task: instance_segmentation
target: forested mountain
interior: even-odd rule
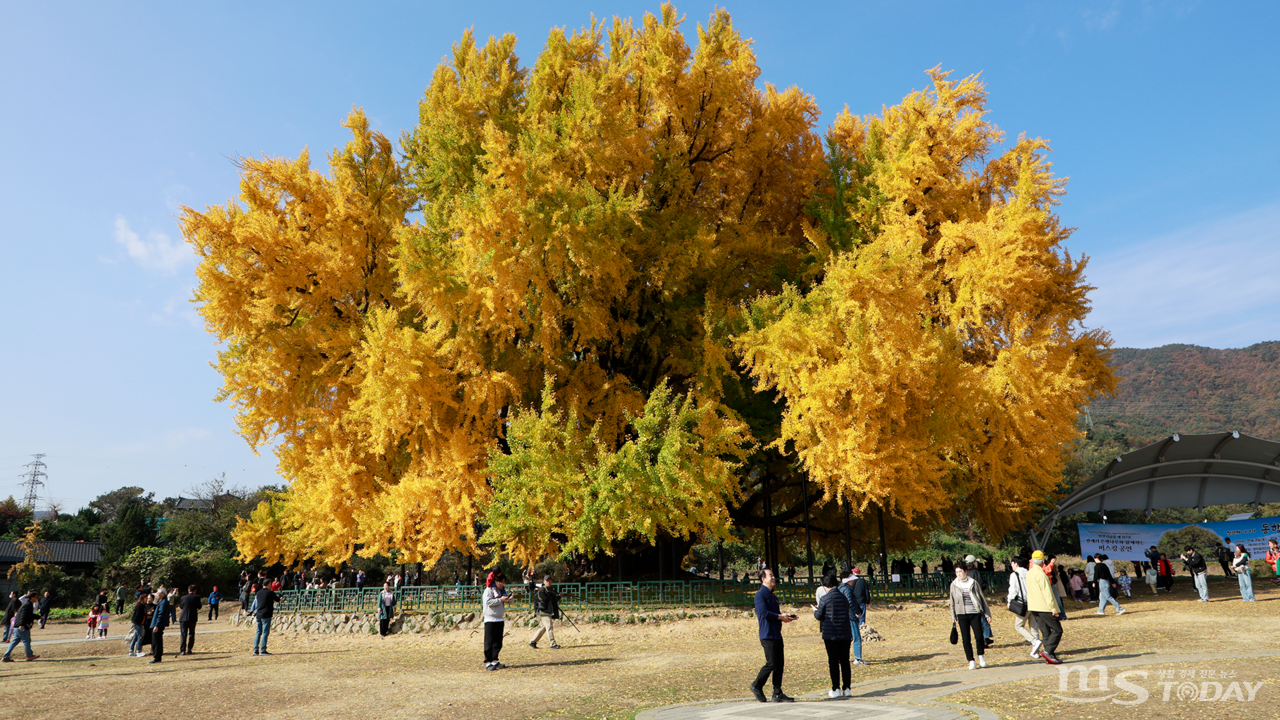
[[[1176,432],[1192,434],[1237,430],[1244,434],[1271,440],[1280,440],[1280,342],[1265,342],[1241,349],[1216,349],[1187,345],[1171,345],[1150,349],[1121,348],[1113,352],[1111,365],[1120,379],[1116,397],[1099,400],[1090,408],[1086,422],[1091,421],[1094,428],[1104,427],[1126,436],[1129,447],[1138,447]]]

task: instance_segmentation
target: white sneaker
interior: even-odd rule
[[[981,668],[986,668],[987,666],[984,655],[978,655],[977,658],[978,663]]]
[[[1030,657],[1035,658],[1039,658],[1039,653],[1042,643],[1040,640],[1034,640],[1031,648]]]
[[[1125,613],[1125,611],[1123,608],[1119,608],[1121,609],[1118,609],[1116,614],[1119,615],[1121,615]]]
[[[1106,614],[1104,610],[1099,610],[1094,613],[1096,615],[1103,616]]]
[[[828,697],[832,699],[837,698],[842,696],[841,691],[836,689],[828,690]]]
[[[849,688],[845,688],[841,690],[843,698],[844,697],[852,697],[851,689]]]
[[[974,670],[975,668],[975,662],[973,661],[969,661],[968,665],[968,669],[970,670]]]

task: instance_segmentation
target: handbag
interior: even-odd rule
[[[959,635],[957,625],[953,622],[949,640],[951,645],[956,645],[959,641]]]
[[[1009,611],[1018,616],[1023,617],[1027,614],[1028,606],[1024,598],[1026,594],[1026,587],[1020,575],[1018,577],[1019,582],[1023,584],[1023,594],[1010,600],[1008,606]]]

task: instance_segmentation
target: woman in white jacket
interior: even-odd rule
[[[491,572],[486,581],[486,588],[482,596],[482,607],[484,626],[484,651],[486,670],[493,671],[506,667],[499,662],[499,655],[502,648],[505,623],[505,613],[506,605],[513,600],[513,596],[505,590],[505,575],[500,572]]]
[[[1011,606],[1015,599],[1020,600],[1024,609],[1028,607],[1028,592],[1026,584],[1027,568],[1027,559],[1020,557],[1014,557],[1009,561],[1013,569],[1009,576],[1009,586],[1006,604]],[[1041,644],[1039,627],[1033,621],[1033,617],[1028,609],[1023,616],[1015,614],[1014,625],[1014,630],[1031,644],[1030,657],[1038,658]]]

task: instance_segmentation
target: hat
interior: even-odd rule
[[[843,579],[842,582],[851,582],[858,577],[858,572],[857,568],[852,568],[849,572]]]
[[[1031,557],[1034,561],[1034,559],[1041,559],[1045,558],[1044,551],[1037,550],[1032,553]]]
[[[977,561],[977,559],[974,555],[970,554],[970,555],[965,556],[964,561],[967,563],[972,563]]]

